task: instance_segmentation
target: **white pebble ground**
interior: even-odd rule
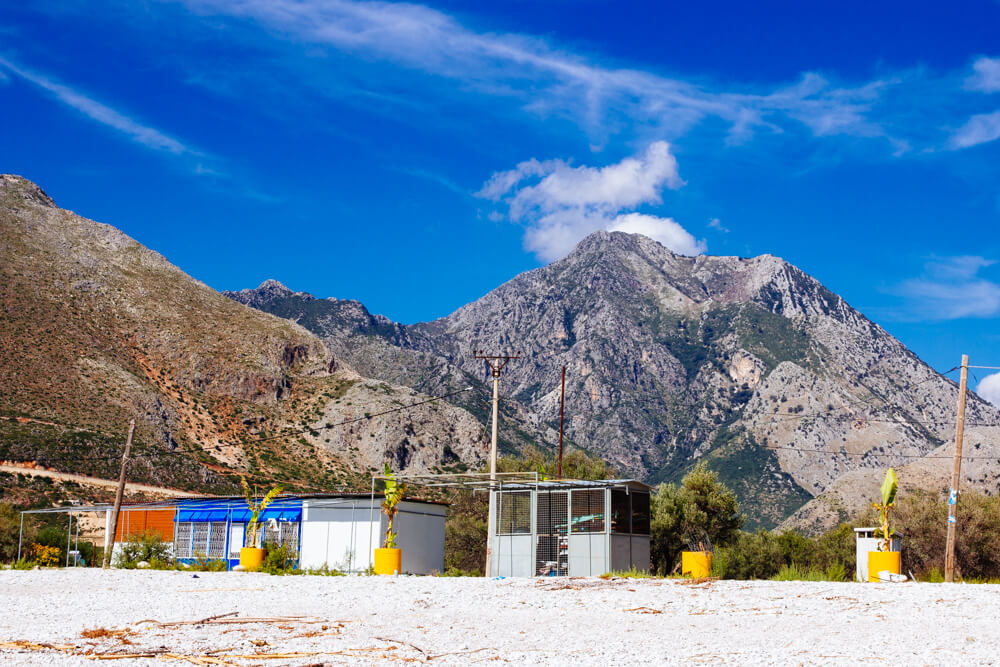
[[[0,665],[184,664],[287,665],[412,663],[455,664],[486,663],[604,665],[705,663],[743,665],[803,664],[948,665],[991,664],[1000,659],[1000,587],[988,585],[820,583],[724,581],[689,583],[671,580],[533,579],[490,580],[473,578],[273,576],[245,573],[192,573],[84,570],[0,571]],[[112,654],[149,655],[96,663],[93,658]],[[177,624],[221,615],[220,619],[199,624]]]

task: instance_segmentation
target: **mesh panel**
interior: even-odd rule
[[[631,533],[631,519],[630,494],[621,489],[611,489],[611,531],[614,533]]]
[[[208,551],[209,527],[210,523],[193,523],[193,543],[191,549],[191,557],[207,555]]]
[[[571,519],[572,533],[604,533],[604,503],[605,493],[603,489],[596,490],[572,490],[572,510]]]
[[[282,537],[282,544],[288,547],[290,555],[298,555],[298,544],[299,522],[289,522],[283,524]]]
[[[214,522],[210,524],[210,537],[207,555],[210,558],[226,558],[225,550],[226,542],[226,522]]]
[[[502,492],[500,496],[500,517],[497,523],[497,534],[530,534],[530,522],[531,492]]]
[[[632,492],[632,534],[650,535],[650,496],[648,493]]]
[[[298,553],[298,534],[299,522],[278,522],[274,526],[269,522],[265,525],[264,538],[265,542],[270,545],[282,545],[288,547],[290,556]]]
[[[192,524],[187,522],[177,524],[174,546],[174,552],[176,557],[183,558],[191,557],[191,548]]]
[[[568,572],[568,538],[567,534],[568,522],[568,503],[567,492],[540,492],[537,496],[536,526],[537,530],[536,565],[535,574],[542,576],[565,576]]]

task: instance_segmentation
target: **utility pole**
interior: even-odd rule
[[[562,368],[561,391],[560,416],[559,444],[558,459],[558,468],[557,477],[562,480],[563,440],[565,384],[566,368],[565,364]]]
[[[121,505],[125,486],[126,474],[126,468],[130,451],[135,425],[135,419],[131,419],[129,424],[129,428],[121,465],[119,482],[115,499],[109,537],[106,541],[108,545],[103,561],[103,568],[108,569],[110,563],[116,536]]]
[[[956,531],[956,519],[957,499],[959,490],[966,407],[966,400],[969,359],[968,355],[962,355],[959,393],[955,450],[949,500],[949,507],[947,529],[947,541],[945,563],[945,582],[954,582]]]
[[[520,359],[520,350],[513,355],[488,355],[484,350],[474,351],[474,358],[485,360],[492,372],[493,382],[492,417],[492,436],[490,458],[490,478],[489,511],[487,526],[486,560],[484,572],[486,577],[492,576],[492,544],[495,530],[496,512],[496,499],[494,489],[496,477],[498,442],[498,432],[499,382],[502,370],[511,360]]]

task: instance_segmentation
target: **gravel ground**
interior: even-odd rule
[[[579,578],[538,580],[411,577],[275,577],[258,574],[84,570],[0,571],[0,663],[11,665],[93,665],[98,654],[135,654],[151,656],[113,660],[112,665],[196,664],[279,665],[509,662],[519,664],[673,664],[697,662],[744,665],[798,664],[961,665],[1000,662],[1000,586],[976,585],[640,580]]]

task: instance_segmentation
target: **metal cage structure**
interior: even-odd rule
[[[491,535],[493,572],[499,576],[520,577],[555,576],[596,576],[611,571],[635,570],[643,572],[650,570],[650,486],[635,480],[565,480],[504,483],[499,480],[491,492],[496,494],[497,517],[495,534]]]

